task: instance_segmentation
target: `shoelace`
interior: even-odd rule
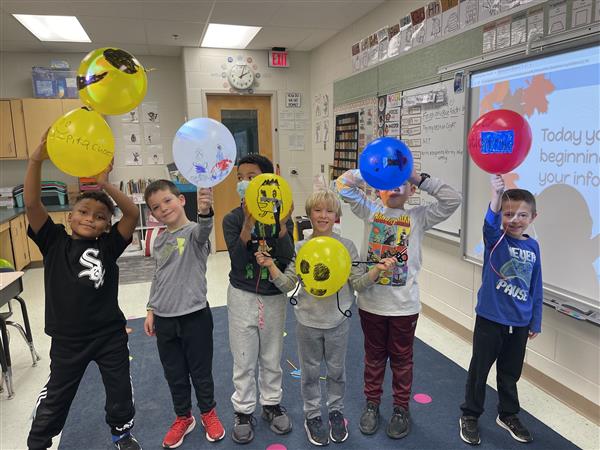
[[[343,425],[344,423],[344,419],[342,414],[338,411],[335,411],[330,414],[329,418],[331,423],[335,425]]]
[[[520,422],[518,418],[513,416],[514,417],[505,417],[504,421],[509,427],[510,428],[515,430],[519,432],[524,432],[525,430],[523,426]]]
[[[310,419],[308,419],[307,422],[309,425],[310,426],[315,426],[315,427],[320,429],[322,426],[322,420],[320,416]]]
[[[235,423],[238,425],[244,425],[246,424],[255,425],[255,421],[254,417],[250,414],[236,414],[235,417]]]
[[[463,421],[465,428],[469,431],[474,431],[476,430],[477,420],[476,420],[473,418],[467,417],[469,418],[464,418]]]
[[[273,413],[273,415],[277,417],[283,415],[286,411],[285,407],[284,407],[280,405],[269,405],[264,408]]]
[[[173,423],[171,427],[171,430],[175,430],[180,433],[182,433],[186,431],[190,424],[190,420],[187,418],[182,418],[178,417]]]
[[[213,426],[219,426],[220,422],[214,410],[214,409],[202,416],[202,418],[204,422],[209,428]]]

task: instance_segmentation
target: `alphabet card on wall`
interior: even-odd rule
[[[148,123],[144,123],[144,140],[145,144],[150,145],[157,144],[161,142],[160,130],[160,126],[158,124]]]
[[[158,108],[158,102],[146,102],[141,104],[142,114],[142,121],[145,123],[159,123],[160,121],[159,113]]]

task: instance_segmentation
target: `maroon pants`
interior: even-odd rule
[[[413,357],[413,346],[418,314],[407,316],[382,316],[359,309],[361,324],[364,335],[365,364],[364,377],[364,392],[367,400],[379,404],[383,390],[383,383],[388,357],[392,373],[392,384],[394,405],[408,409],[412,383]]]

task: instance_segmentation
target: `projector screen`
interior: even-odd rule
[[[580,310],[587,313],[600,308],[599,288],[600,278],[600,46],[593,46],[471,74],[470,82],[470,125],[482,114],[493,109],[510,109],[519,113],[530,123],[533,139],[529,154],[522,164],[504,177],[508,188],[516,187],[529,190],[536,196],[538,216],[527,232],[541,243],[542,269],[545,288],[563,298],[576,300]],[[480,261],[483,257],[482,230],[483,219],[490,197],[489,175],[469,161],[468,172],[468,204],[465,221],[465,257]],[[579,302],[591,309],[580,308]]]

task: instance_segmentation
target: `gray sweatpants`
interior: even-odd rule
[[[230,349],[233,357],[233,382],[235,390],[231,398],[234,411],[245,414],[250,414],[254,412],[257,400],[257,394],[255,373],[258,362],[258,386],[260,397],[259,401],[261,405],[275,405],[280,403],[282,398],[282,369],[280,363],[283,345],[283,335],[286,313],[287,298],[284,294],[269,296],[258,296],[264,305],[264,328],[259,328],[259,304],[256,293],[244,291],[229,285],[227,297]]]
[[[304,404],[303,408],[306,419],[310,419],[321,415],[321,402],[320,371],[321,361],[325,362],[327,371],[326,380],[328,412],[338,411],[343,412],[343,403],[346,381],[345,362],[350,325],[350,320],[344,320],[340,325],[331,329],[321,329],[309,327],[297,323],[296,331],[301,373],[301,391]]]

